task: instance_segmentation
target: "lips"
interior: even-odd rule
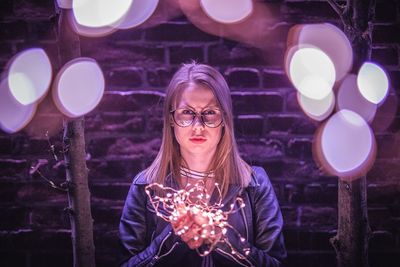
[[[201,137],[193,137],[189,139],[191,142],[198,144],[204,143],[206,140],[205,138]]]

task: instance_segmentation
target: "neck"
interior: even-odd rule
[[[211,155],[206,155],[208,156],[197,154],[190,154],[184,155],[187,153],[182,153],[182,156],[188,165],[188,168],[199,172],[206,172],[208,169],[210,165],[213,154]]]

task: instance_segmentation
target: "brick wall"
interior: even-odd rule
[[[337,179],[322,173],[313,162],[311,148],[314,132],[318,125],[305,117],[298,107],[294,91],[283,71],[283,59],[288,28],[294,24],[310,22],[329,22],[340,25],[338,18],[325,1],[268,1],[272,15],[277,18],[276,25],[271,28],[262,50],[237,42],[205,33],[192,24],[182,14],[153,27],[121,31],[102,38],[81,38],[82,55],[95,58],[103,69],[106,79],[106,92],[99,106],[86,117],[86,138],[94,230],[97,266],[115,266],[120,252],[117,233],[120,214],[132,177],[150,163],[159,149],[162,123],[160,116],[165,86],[180,63],[194,59],[217,67],[225,76],[231,86],[235,112],[236,132],[241,153],[248,162],[263,166],[270,176],[281,205],[285,222],[284,232],[289,256],[289,266],[335,266],[335,253],[328,240],[335,235],[337,227]],[[44,176],[59,184],[65,180],[63,165],[52,156],[49,144],[54,145],[56,154],[61,158],[62,118],[48,98],[42,102],[34,119],[24,131],[14,134],[0,133],[0,266],[44,267],[49,266],[72,266],[72,258],[69,220],[65,209],[68,203],[66,194],[50,187],[40,175],[30,172],[31,167],[43,164],[40,169]],[[373,234],[370,244],[370,266],[398,266],[400,262],[400,115],[397,111],[397,117],[388,130],[377,134],[378,156],[374,166],[367,176],[368,186],[368,211]],[[48,53],[55,68],[59,68],[53,1],[35,0],[1,0],[0,5],[0,69],[4,70],[9,59],[18,52],[30,47],[42,47]],[[400,2],[393,0],[378,0],[373,37],[372,59],[384,66],[389,73],[393,87],[399,94],[400,82],[400,42],[399,38]],[[47,130],[50,135],[49,141],[45,135]]]

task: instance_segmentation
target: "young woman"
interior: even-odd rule
[[[125,203],[120,223],[120,235],[122,243],[129,253],[129,258],[120,266],[281,266],[286,254],[282,233],[283,221],[279,205],[270,181],[264,169],[257,167],[250,167],[239,155],[234,135],[232,106],[229,87],[221,74],[213,68],[207,65],[192,63],[183,65],[174,75],[166,91],[164,106],[164,123],[162,143],[159,153],[149,168],[138,174],[133,181]],[[221,209],[227,211],[231,205],[238,206],[237,197],[242,198],[244,205],[228,215],[226,232],[198,233],[204,226],[200,215],[193,214],[183,215],[170,223],[156,214],[146,188],[149,184],[157,184],[176,189],[184,189],[188,191],[199,182],[211,196],[202,202],[211,204],[222,203]],[[215,245],[211,251],[201,255],[200,250],[211,243]],[[203,197],[194,191],[190,197],[197,198]],[[160,190],[152,190],[151,196],[161,194]]]

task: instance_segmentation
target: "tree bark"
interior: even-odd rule
[[[88,170],[86,164],[86,158],[84,132],[84,118],[82,117],[72,120],[63,119],[64,130],[63,143],[65,156],[66,172],[71,228],[71,233],[73,249],[73,257],[74,267],[95,267],[95,251],[93,239],[93,221],[91,213],[90,198],[90,193],[88,185]],[[80,43],[79,36],[72,30],[67,17],[69,10],[62,9],[60,13],[58,31],[59,53],[61,66],[69,61],[80,56]]]
[[[336,251],[338,267],[368,267],[368,244],[371,230],[368,221],[367,196],[366,176],[364,176],[349,182],[339,179],[338,186],[338,230],[337,234],[331,241]],[[372,21],[374,16],[375,4],[375,0],[348,0],[346,5],[340,16],[344,25],[344,31],[351,43],[353,50],[353,73],[357,73],[362,64],[366,61],[370,59],[371,54],[372,32]],[[337,8],[333,8],[338,12],[340,9],[333,0],[328,0],[331,5]]]

